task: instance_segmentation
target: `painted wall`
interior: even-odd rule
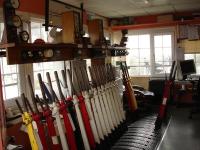
[[[181,41],[179,46],[184,49],[185,53],[200,53],[200,40],[191,41],[187,40],[183,40]]]
[[[150,77],[144,77],[140,76],[142,77],[131,77],[132,84],[134,85],[138,85],[144,87],[146,89],[150,88],[149,87],[149,83]]]
[[[45,9],[45,0],[19,0],[20,2],[20,6],[18,10],[21,11],[25,12],[32,13],[40,15],[44,15]],[[3,1],[4,0],[0,0],[0,7],[2,7]]]

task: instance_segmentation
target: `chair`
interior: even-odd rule
[[[149,105],[150,103],[151,105],[154,97],[154,93],[145,89],[142,87],[138,85],[133,85],[132,88],[133,86],[135,96],[137,101],[138,105],[144,107]]]
[[[200,113],[200,77],[199,77],[196,88],[195,87],[194,85],[193,92],[193,102],[194,102],[191,110],[190,111],[189,118],[192,119],[193,115],[196,114]]]

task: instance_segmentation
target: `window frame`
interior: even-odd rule
[[[27,98],[30,99],[31,99],[31,98],[27,82],[23,79],[26,79],[26,76],[29,74],[33,80],[34,75],[33,64],[18,64],[17,66],[18,71],[17,75],[18,73],[18,82],[19,80],[18,85],[20,90],[18,92],[18,97],[14,97],[10,99],[5,99],[4,102],[6,108],[14,108],[15,110],[16,106],[15,99],[18,99],[21,104],[21,100],[20,95],[22,93],[26,93]],[[39,18],[30,18],[30,20],[28,22],[28,29],[27,29],[30,33],[29,32],[31,38],[31,22],[37,22],[41,24],[45,21],[44,20]],[[1,17],[0,19],[0,23],[3,23],[3,19]],[[2,85],[4,82],[3,78],[2,79]],[[66,61],[63,61],[64,64],[66,64]],[[4,77],[2,75],[4,74],[1,74],[1,78],[2,77]],[[2,68],[0,68],[1,70],[2,72]],[[30,40],[32,43],[31,39]]]
[[[163,77],[166,75],[164,74],[155,74],[155,60],[154,43],[154,36],[159,35],[167,34],[171,34],[172,36],[172,61],[175,60],[176,53],[175,48],[177,44],[175,38],[176,28],[174,27],[167,27],[165,28],[159,28],[149,29],[133,30],[129,30],[128,32],[128,36],[133,35],[137,35],[150,34],[150,75],[132,75],[130,76],[141,77]],[[126,57],[128,57],[127,55]]]
[[[151,53],[151,49],[151,47],[147,48],[144,48],[143,46],[143,48],[139,46],[139,40],[140,42],[139,38],[140,40],[139,36],[142,35],[149,35],[149,40],[150,38],[150,34],[136,34],[132,36],[137,36],[138,42],[138,47],[137,48],[133,47],[135,48],[130,48],[129,53],[131,53],[131,51],[138,50],[139,61],[138,62],[137,61],[138,65],[129,65],[130,69],[132,67],[133,68],[134,67],[138,67],[140,69],[140,68],[145,67],[149,67],[150,66],[151,68],[151,54],[149,58],[150,58],[149,62],[149,66],[147,65],[140,65],[145,62],[140,61],[141,56],[140,58],[141,55],[140,50],[143,49],[149,49],[150,51],[150,53]],[[147,75],[141,75],[140,70],[139,70],[139,76],[149,76]],[[151,70],[150,68],[150,72],[151,74]]]

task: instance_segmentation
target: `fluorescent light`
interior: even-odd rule
[[[82,36],[85,37],[89,37],[89,35],[90,34],[86,33]]]
[[[149,0],[146,0],[144,1],[146,5],[147,4],[149,3]]]
[[[56,31],[59,32],[63,30],[61,28],[57,28]]]

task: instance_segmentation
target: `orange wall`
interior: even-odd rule
[[[18,10],[21,11],[32,13],[40,15],[44,15],[45,9],[45,0],[19,0],[20,2],[20,6]],[[3,1],[4,0],[0,0],[0,7],[2,7]]]
[[[153,23],[157,22],[157,15],[151,15],[147,16],[142,16],[134,17],[134,22],[137,24],[142,24],[149,23]]]

